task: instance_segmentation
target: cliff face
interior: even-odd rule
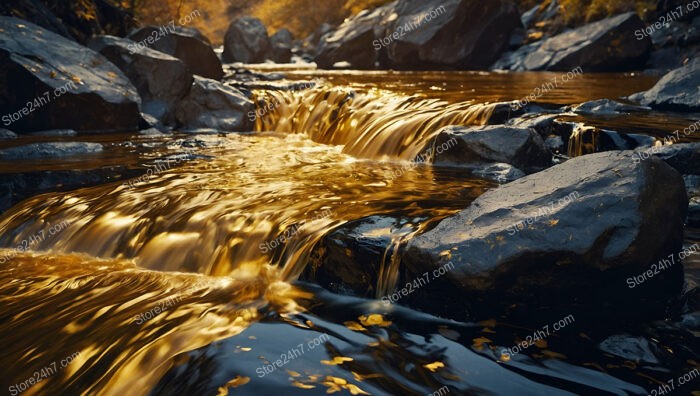
[[[111,0],[14,0],[7,2],[0,3],[0,15],[14,16],[34,23],[56,33],[84,44],[88,42],[93,35],[106,34],[124,36],[135,26],[134,16],[130,12]]]

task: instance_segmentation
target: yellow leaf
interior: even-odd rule
[[[348,390],[349,390],[352,395],[357,395],[361,394],[368,395],[370,394],[366,392],[361,389],[355,385],[353,384],[348,384],[344,387]]]
[[[438,370],[437,369],[445,367],[444,363],[437,361],[435,362],[423,365],[423,367],[427,368],[428,369],[432,372],[436,372]]]
[[[363,315],[359,317],[360,322],[365,326],[371,326],[376,325],[382,327],[388,327],[393,323],[390,321],[385,321],[381,314],[371,314],[367,316]]]
[[[335,365],[340,365],[347,361],[353,361],[353,358],[339,356],[335,356],[332,361],[326,360],[319,361],[323,364],[334,366]]]
[[[354,321],[348,321],[343,324],[349,329],[355,331],[367,331],[367,329],[358,323]]]
[[[315,388],[315,386],[302,383],[298,381],[294,381],[293,380],[292,385],[298,388],[305,389],[310,389]]]

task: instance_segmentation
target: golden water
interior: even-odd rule
[[[297,304],[298,298],[314,298],[291,285],[307,264],[315,243],[345,222],[377,214],[432,219],[412,225],[416,233],[464,207],[494,184],[470,178],[459,170],[412,166],[405,161],[414,158],[445,124],[482,125],[494,109],[490,103],[524,97],[537,81],[547,81],[548,75],[527,74],[517,82],[512,75],[453,73],[397,73],[344,75],[318,73],[324,82],[313,90],[285,92],[257,92],[258,97],[280,104],[257,121],[258,133],[197,136],[195,153],[211,157],[194,159],[130,187],[119,182],[30,198],[0,216],[0,256],[13,257],[0,264],[0,338],[4,352],[0,358],[5,387],[21,382],[51,362],[80,351],[79,358],[58,373],[29,388],[24,394],[146,394],[175,363],[175,356],[240,333],[261,318],[265,309],[288,315],[302,310]],[[564,104],[633,92],[652,83],[648,78],[630,79],[625,85],[613,76],[585,80],[559,91],[551,101]],[[400,264],[394,255],[385,255],[377,292],[388,292],[394,289]],[[0,163],[1,173],[13,173],[17,167],[55,169],[66,164]],[[74,161],[74,168],[115,162],[112,150],[100,157]],[[165,311],[140,324],[135,323],[142,314],[169,300],[175,301]],[[43,231],[45,239],[32,244],[30,252],[18,252],[16,248]],[[280,236],[301,226],[300,231],[281,244]],[[49,236],[49,228],[63,222],[70,225]],[[190,151],[176,144],[170,153]],[[182,143],[183,136],[163,140]],[[593,80],[593,89],[582,90]],[[85,140],[110,139],[91,136]]]

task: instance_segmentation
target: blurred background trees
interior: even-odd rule
[[[270,34],[283,27],[287,28],[298,38],[304,38],[311,34],[323,23],[337,24],[362,10],[388,3],[392,0],[210,0],[124,0],[122,5],[131,9],[142,23],[166,24],[195,10],[199,10],[203,16],[191,23],[211,39],[213,43],[220,43],[231,20],[244,15],[252,15],[260,18],[269,29]],[[656,0],[558,0],[561,7],[559,18],[562,26],[576,26],[625,11],[636,11],[645,19],[655,11]],[[552,0],[514,0],[523,12],[539,4],[545,9]]]

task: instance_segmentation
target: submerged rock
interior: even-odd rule
[[[138,45],[132,40],[108,36],[97,36],[88,44],[92,49],[99,52],[106,57],[126,74],[137,89],[143,101],[142,106],[143,111],[167,123],[174,117],[172,113],[177,102],[187,94],[193,81],[192,74],[186,65],[178,59],[162,52]]]
[[[270,45],[267,30],[260,19],[251,17],[241,17],[230,24],[226,33],[224,41],[224,50],[222,56],[223,62],[261,63],[264,62]]]
[[[80,131],[131,131],[138,130],[140,98],[135,88],[123,73],[103,56],[68,39],[20,19],[0,16],[0,29],[4,32],[0,36],[0,114],[6,114],[15,132],[24,132],[54,129],[74,129]],[[28,101],[33,105],[28,107]]]
[[[551,165],[551,155],[538,133],[531,129],[502,126],[489,126],[473,127],[449,126],[442,129],[437,135],[434,141],[425,147],[421,153],[434,147],[449,147],[441,153],[435,156],[433,165],[464,165],[490,163],[506,163],[526,172],[534,172],[545,168]]]
[[[570,71],[580,67],[584,71],[621,71],[642,69],[650,53],[652,45],[651,40],[647,37],[641,40],[634,39],[634,31],[646,27],[636,13],[631,12],[607,18],[555,36],[548,39],[524,46],[514,52],[505,54],[492,68],[518,71],[529,70],[549,70]]]
[[[145,26],[133,32],[129,36],[130,40],[146,44],[148,47],[167,54],[179,59],[184,62],[193,74],[216,80],[221,80],[224,74],[221,62],[212,47],[208,39],[198,29],[187,27],[179,27],[173,28],[169,26],[158,27],[154,26]]]
[[[186,129],[212,128],[224,131],[252,131],[252,124],[246,114],[254,109],[254,104],[238,89],[223,84],[217,81],[197,76],[194,76],[194,81],[190,90],[186,97],[179,102],[176,113],[177,120]]]
[[[655,157],[636,165],[631,158],[631,152],[605,152],[580,157],[489,191],[477,198],[469,208],[440,222],[435,228],[411,240],[401,261],[409,279],[452,263],[455,268],[427,285],[412,303],[428,309],[443,308],[445,315],[462,316],[464,311],[471,315],[494,315],[494,311],[518,311],[527,317],[536,316],[536,310],[573,314],[590,317],[658,314],[664,310],[666,299],[680,293],[683,280],[682,265],[676,265],[666,269],[635,289],[630,289],[625,280],[648,271],[651,265],[678,252],[683,242],[683,224],[688,203],[682,178],[674,169]],[[635,308],[645,305],[644,313]]]
[[[700,58],[696,58],[685,66],[674,70],[665,75],[654,87],[647,91],[632,95],[629,99],[640,102],[643,105],[662,110],[693,111],[700,111]]]

